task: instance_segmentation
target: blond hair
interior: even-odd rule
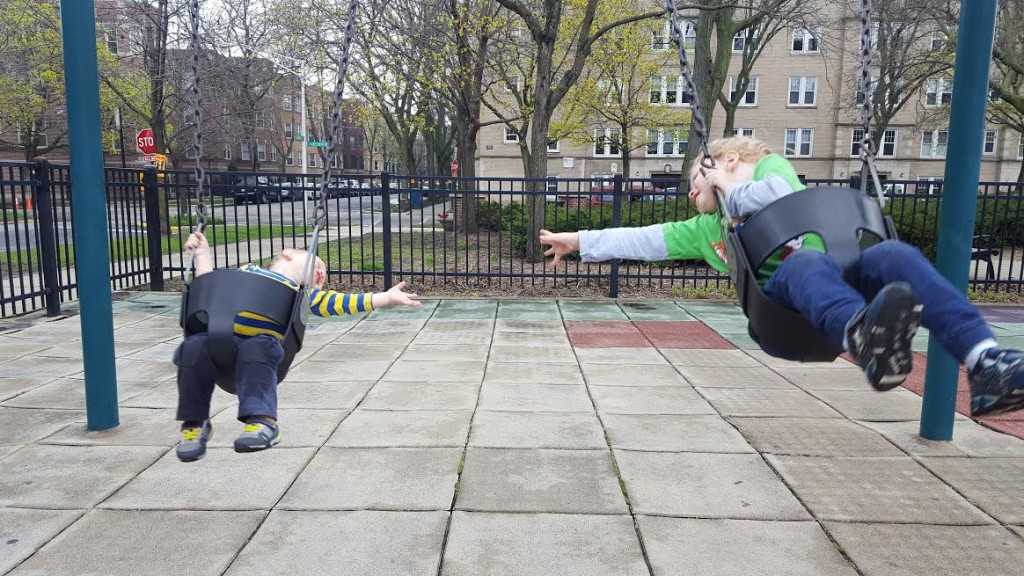
[[[269,269],[281,273],[300,284],[304,283],[307,278],[304,277],[308,260],[310,253],[304,249],[286,248],[272,258]],[[326,272],[323,260],[317,255],[314,266],[314,270],[318,270]],[[317,276],[314,271],[314,278]]]
[[[772,153],[771,149],[762,141],[747,136],[734,136],[715,140],[708,144],[708,154],[717,161],[729,152],[736,152],[743,161],[755,162]],[[691,170],[700,163],[704,156],[702,152],[694,160]]]

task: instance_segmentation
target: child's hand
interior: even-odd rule
[[[562,256],[575,252],[579,250],[579,234],[575,232],[554,233],[541,229],[539,236],[539,240],[542,245],[549,245],[552,247],[544,252],[545,256],[554,256],[552,260],[548,265],[549,268],[555,268]]]
[[[721,191],[723,196],[727,194],[732,185],[736,183],[736,179],[731,172],[715,168],[707,169],[703,175],[706,181],[713,191],[717,189]]]
[[[406,281],[401,281],[389,290],[382,294],[383,298],[381,304],[374,303],[374,308],[400,305],[412,307],[420,307],[422,303],[418,301],[418,297],[417,293],[405,292]]]
[[[209,249],[209,244],[205,235],[197,231],[191,234],[185,243],[184,246],[186,253],[194,251],[196,257],[206,254]]]

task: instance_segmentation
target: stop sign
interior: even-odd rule
[[[459,165],[460,167],[459,162],[457,159],[453,159],[451,163],[451,173],[453,177],[458,175]]]
[[[138,149],[144,154],[151,155],[156,153],[154,134],[152,129],[147,128],[141,130],[136,137]]]

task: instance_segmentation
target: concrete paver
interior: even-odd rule
[[[214,434],[206,459],[188,465],[177,461],[176,385],[170,356],[180,340],[177,294],[131,293],[113,301],[121,426],[107,431],[87,431],[79,318],[23,317],[0,325],[0,574],[248,574],[252,572],[372,575],[570,575],[619,576],[792,574],[799,575],[1017,574],[1024,559],[1024,441],[994,429],[1024,436],[1024,415],[973,420],[958,414],[952,442],[925,441],[918,436],[925,354],[919,353],[904,389],[877,394],[850,361],[802,365],[769,358],[750,341],[739,307],[727,302],[427,299],[419,309],[389,309],[358,317],[311,319],[304,345],[279,393],[283,443],[268,452],[240,455],[229,448],[239,429],[236,398],[218,390],[213,401]],[[993,311],[1002,340],[1024,336],[1024,307]],[[923,331],[914,350],[927,350]]]

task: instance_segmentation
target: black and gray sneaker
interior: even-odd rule
[[[895,282],[884,287],[869,304],[852,318],[847,325],[846,334],[850,353],[865,373],[870,383],[875,389],[883,391],[892,389],[901,384],[912,370],[912,339],[920,324],[922,307],[908,283]]]
[[[971,393],[971,409],[974,416],[998,414],[1024,408],[1024,352],[1001,348],[990,348],[983,353],[975,366],[969,373],[969,381]]]
[[[205,455],[207,442],[212,436],[212,425],[209,418],[201,422],[191,421],[182,423],[182,438],[176,449],[177,458],[184,462],[189,462],[199,460]]]
[[[267,449],[279,443],[281,439],[281,434],[278,425],[270,423],[260,419],[249,419],[242,432],[234,441],[234,450],[237,452],[253,452]]]

